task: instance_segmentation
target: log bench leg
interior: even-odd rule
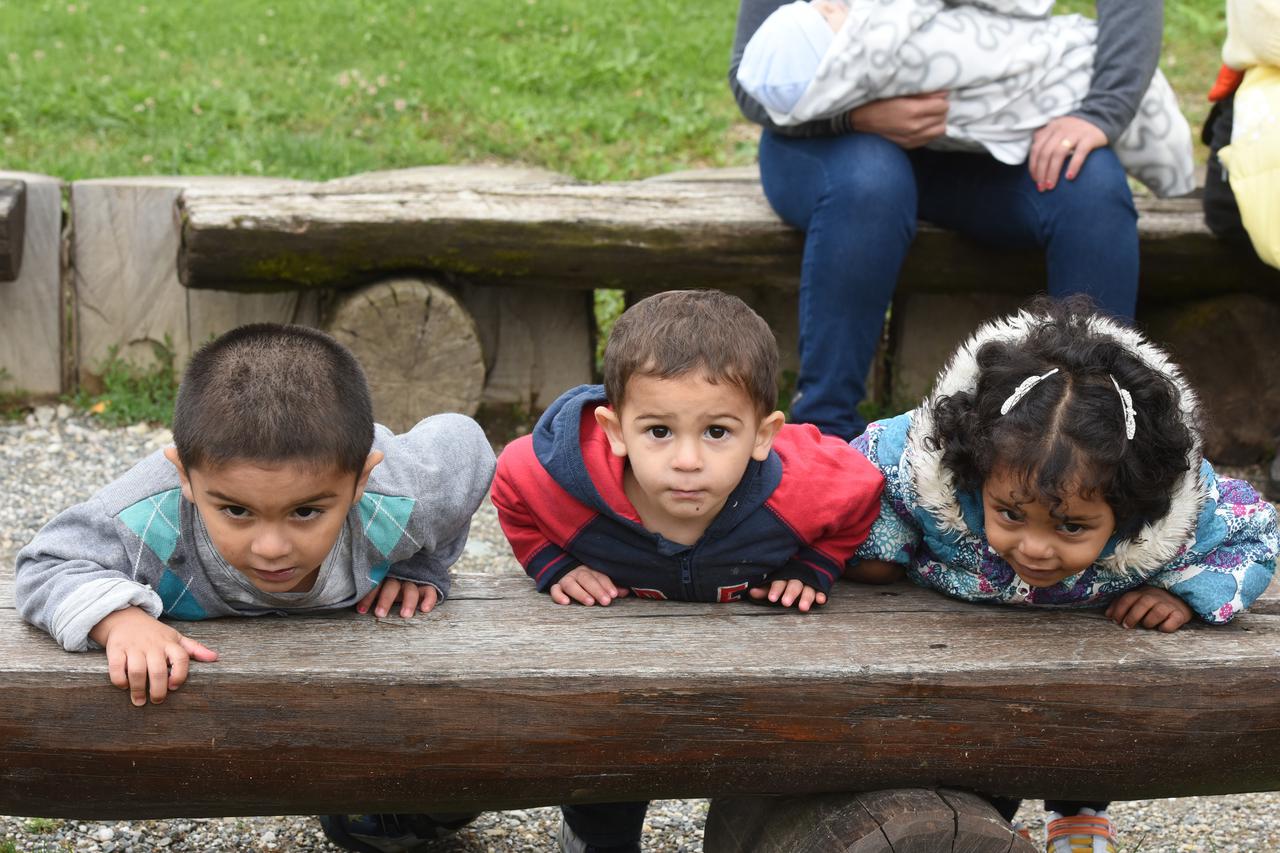
[[[423,417],[440,412],[476,413],[485,381],[483,354],[475,323],[466,307],[448,290],[430,279],[401,278],[382,281],[341,295],[325,325],[330,333],[354,352],[366,371],[373,401],[375,419],[399,433],[409,429]]]
[[[1031,842],[1017,836],[989,803],[973,794],[954,790],[898,789],[881,791],[772,798],[766,797],[714,799],[707,818],[704,839],[704,853],[825,853],[830,850],[851,853],[1031,853],[1037,849]]]

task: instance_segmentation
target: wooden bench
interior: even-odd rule
[[[462,575],[451,600],[429,618],[377,620],[353,614],[180,623],[183,630],[221,653],[217,664],[194,664],[188,683],[159,707],[134,708],[107,680],[102,653],[68,654],[12,613],[12,579],[0,580],[0,813],[93,819],[359,812],[468,811],[625,799],[831,794],[823,797],[715,802],[708,824],[708,850],[819,850],[837,830],[856,850],[891,850],[885,834],[934,840],[964,823],[971,850],[1009,850],[1014,840],[984,803],[939,789],[969,789],[1039,798],[1145,798],[1280,790],[1280,600],[1271,595],[1226,627],[1192,625],[1172,635],[1118,628],[1095,611],[1037,612],[960,603],[912,586],[869,587],[843,583],[822,612],[806,616],[776,608],[623,600],[607,608],[557,608],[522,578]],[[857,797],[842,792],[912,789]],[[802,823],[819,833],[797,841]]]
[[[788,369],[795,368],[797,293],[803,236],[780,221],[764,199],[754,167],[686,172],[641,181],[586,184],[544,171],[443,167],[298,186],[205,186],[186,189],[176,201],[181,230],[177,272],[187,287],[252,293],[292,289],[303,293],[328,292],[405,275],[433,277],[447,289],[468,286],[548,293],[607,287],[642,294],[675,287],[710,286],[736,291],[759,309],[775,328]],[[1280,353],[1280,271],[1266,266],[1246,249],[1224,245],[1206,229],[1199,200],[1138,198],[1141,263],[1139,321],[1152,337],[1170,348],[1203,396],[1210,417],[1205,442],[1211,458],[1231,465],[1268,459],[1280,439],[1280,386],[1272,375]],[[898,412],[917,403],[954,347],[985,319],[1012,310],[1045,284],[1043,253],[994,251],[924,223],[903,269],[883,352],[868,386],[883,411]],[[394,335],[419,336],[418,329],[388,330],[388,305],[403,305],[411,315],[430,300],[409,300],[374,283],[337,299],[357,302],[354,313],[363,316],[346,342],[358,350],[367,346],[375,384],[423,387],[448,372],[414,369],[384,355],[409,350],[412,341],[393,346]],[[474,373],[472,398],[479,399],[483,377]],[[422,392],[455,400],[453,388]]]

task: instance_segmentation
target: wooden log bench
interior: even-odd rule
[[[304,293],[343,291],[338,300],[358,300],[363,318],[344,339],[356,349],[377,348],[370,359],[392,386],[422,388],[421,398],[457,398],[456,389],[431,389],[437,370],[419,370],[383,354],[411,352],[422,335],[416,328],[386,335],[386,304],[405,304],[413,317],[425,313],[423,298],[401,303],[380,280],[407,276],[430,277],[447,291],[466,285],[546,293],[616,287],[637,295],[680,286],[714,286],[736,291],[759,309],[775,328],[788,367],[795,368],[796,300],[803,237],[780,221],[764,199],[754,167],[686,172],[642,181],[588,184],[537,171],[446,167],[304,185],[202,186],[186,189],[176,201],[181,230],[177,265],[180,280],[190,288],[258,293],[288,289]],[[1241,464],[1267,459],[1280,437],[1280,386],[1272,376],[1280,351],[1280,274],[1246,251],[1221,244],[1204,226],[1199,199],[1140,199],[1141,275],[1139,321],[1183,363],[1211,413],[1206,448],[1217,461]],[[1014,308],[1045,283],[1042,253],[994,251],[924,224],[903,269],[884,352],[870,384],[883,411],[899,411],[918,402],[955,345],[984,319]],[[478,357],[474,331],[464,325],[447,342]],[[474,372],[470,381],[478,387],[485,379]]]
[[[90,819],[356,812],[468,811],[643,798],[717,797],[707,825],[707,849],[727,851],[832,849],[895,851],[962,850],[1027,850],[969,789],[1029,797],[1121,799],[1280,790],[1280,601],[1271,595],[1227,627],[1190,626],[1172,635],[1118,628],[1095,611],[1033,612],[960,603],[916,587],[841,585],[827,607],[812,616],[749,604],[709,605],[623,600],[608,608],[558,608],[516,576],[461,575],[452,599],[428,618],[378,620],[353,614],[182,622],[182,630],[220,652],[217,664],[194,664],[189,682],[162,705],[135,709],[107,680],[102,653],[68,654],[12,613],[12,579],[0,579],[0,813]]]

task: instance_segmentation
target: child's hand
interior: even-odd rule
[[[204,662],[216,661],[217,653],[156,619],[138,607],[126,607],[103,618],[90,632],[90,638],[106,648],[110,680],[115,687],[129,690],[133,706],[146,705],[149,682],[151,703],[162,703],[170,691],[178,689],[187,679],[189,657]]]
[[[1120,596],[1112,602],[1105,612],[1106,616],[1126,628],[1140,626],[1171,634],[1191,619],[1193,614],[1189,606],[1181,599],[1165,590],[1150,586],[1142,586]]]
[[[357,611],[362,614],[366,613],[372,604],[376,617],[386,617],[397,600],[401,602],[399,615],[403,618],[411,618],[416,612],[429,613],[438,602],[438,590],[430,584],[420,584],[387,576],[380,585],[371,590],[356,605]]]
[[[584,566],[578,566],[567,573],[557,582],[551,585],[549,592],[553,601],[561,605],[567,605],[574,601],[587,606],[598,603],[606,607],[612,600],[626,596],[629,592],[628,588],[618,586],[606,575]]]
[[[770,603],[778,603],[785,607],[791,607],[794,603],[801,612],[808,612],[812,607],[824,605],[827,600],[826,594],[806,585],[798,579],[772,581],[767,587],[754,587],[749,590],[750,597],[758,601],[767,599]]]

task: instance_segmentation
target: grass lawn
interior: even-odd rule
[[[617,2],[578,0],[345,0],[339,4],[291,0],[61,0],[0,0],[0,168],[48,173],[67,179],[144,174],[259,174],[314,179],[424,164],[499,161],[541,166],[591,180],[634,178],[684,168],[752,163],[756,130],[741,120],[726,86],[726,71],[737,7],[736,0]],[[1207,110],[1203,97],[1216,71],[1223,32],[1222,0],[1171,0],[1166,6],[1166,70],[1195,129]],[[1060,11],[1090,11],[1090,1],[1059,2]]]

